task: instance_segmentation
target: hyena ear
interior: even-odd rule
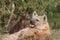
[[[38,15],[36,11],[34,11],[32,16],[37,16]]]
[[[44,13],[43,21],[47,21],[47,17]]]

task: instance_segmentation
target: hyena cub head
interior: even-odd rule
[[[49,29],[49,25],[47,20],[47,16],[46,15],[40,16],[34,11],[32,16],[32,20],[31,20],[35,26],[35,28],[39,29],[42,33],[43,34],[50,35],[51,34]]]

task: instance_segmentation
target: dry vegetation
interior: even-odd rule
[[[48,38],[50,39],[46,38],[49,40],[60,40],[60,30],[52,30],[51,34],[52,32],[52,35]]]

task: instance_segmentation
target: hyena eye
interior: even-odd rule
[[[36,21],[39,21],[37,18]]]
[[[46,18],[44,16],[43,20],[45,21]]]

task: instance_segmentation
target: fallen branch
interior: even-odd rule
[[[15,8],[15,6],[13,2],[12,4],[12,10],[11,12],[8,8],[8,12],[11,13],[10,17],[8,21],[7,25],[5,25],[6,30],[7,29],[9,25],[14,14],[13,15]]]

